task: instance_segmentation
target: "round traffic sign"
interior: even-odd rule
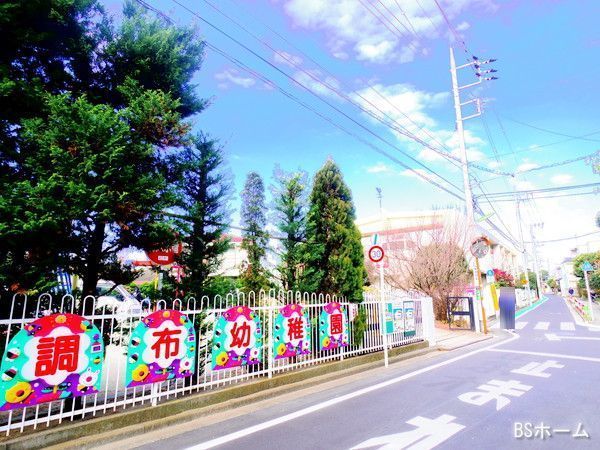
[[[471,243],[470,250],[473,256],[477,258],[481,258],[485,257],[488,253],[490,248],[490,242],[486,237],[482,236],[477,238]]]
[[[369,258],[372,262],[377,263],[383,260],[384,256],[384,251],[382,247],[377,245],[373,245],[369,250],[368,254]]]

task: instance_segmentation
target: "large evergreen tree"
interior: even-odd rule
[[[350,302],[362,302],[362,288],[365,281],[366,273],[360,233],[355,224],[355,212],[350,191],[343,179],[340,169],[332,160],[328,160],[315,175],[311,194],[309,211],[307,217],[306,244],[304,244],[303,258],[304,268],[301,279],[301,288],[313,292],[344,295]]]
[[[184,232],[184,250],[179,262],[184,266],[185,276],[182,280],[183,289],[187,294],[196,296],[215,293],[218,279],[209,276],[217,271],[223,255],[230,247],[230,241],[224,234],[230,220],[229,202],[231,191],[231,184],[225,171],[222,149],[216,141],[201,133],[193,137],[184,154],[186,165],[181,182],[182,206],[187,212],[187,219]]]
[[[301,244],[305,237],[305,224],[307,205],[307,173],[301,171],[289,173],[284,172],[277,166],[274,172],[274,184],[271,189],[273,198],[273,213],[274,223],[283,236],[280,246],[280,262],[277,268],[283,289],[294,290],[298,288],[298,279],[297,275],[301,259]]]
[[[258,291],[269,287],[269,282],[266,270],[263,265],[268,241],[268,236],[265,230],[267,223],[265,197],[265,189],[263,181],[259,174],[255,172],[250,172],[247,177],[241,196],[242,201],[241,210],[241,222],[244,229],[242,233],[243,237],[242,248],[247,251],[248,265],[241,275],[242,287],[247,291]]]
[[[170,26],[150,16],[130,2],[125,5],[123,21],[115,27],[96,0],[35,0],[30,2],[7,2],[0,5],[0,24],[3,38],[8,38],[0,53],[0,143],[1,147],[0,166],[0,288],[18,290],[45,287],[58,267],[83,276],[85,293],[94,293],[98,277],[127,282],[131,273],[116,259],[116,252],[125,247],[165,247],[174,239],[169,225],[155,211],[177,203],[171,184],[178,174],[175,153],[189,127],[182,119],[202,110],[206,104],[194,94],[190,80],[202,63],[203,45],[193,29]]]

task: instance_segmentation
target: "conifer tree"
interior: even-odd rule
[[[201,133],[193,137],[184,154],[185,162],[185,171],[181,181],[182,207],[187,211],[188,219],[184,227],[185,236],[182,240],[185,244],[180,260],[184,267],[185,277],[181,280],[185,294],[196,296],[215,293],[215,286],[220,280],[209,276],[217,271],[223,255],[230,247],[230,241],[225,235],[231,212],[229,206],[231,184],[228,176],[224,171],[223,151],[218,142]]]
[[[268,236],[265,230],[267,223],[265,197],[265,189],[263,181],[259,174],[255,172],[249,172],[241,196],[242,200],[241,211],[241,222],[244,229],[242,233],[243,238],[242,247],[247,253],[249,263],[241,275],[242,286],[245,291],[258,291],[269,287],[269,281],[267,273],[263,265],[268,241]]]
[[[350,191],[343,179],[340,169],[332,160],[328,160],[315,176],[311,194],[307,219],[306,242],[303,253],[304,270],[301,279],[301,287],[307,291],[342,295],[352,302],[362,302],[362,288],[365,281],[366,273],[360,233],[355,224],[355,212]]]
[[[274,172],[275,183],[271,189],[273,197],[273,217],[275,225],[283,236],[279,248],[279,253],[280,262],[277,269],[283,289],[294,290],[298,288],[297,272],[301,261],[301,246],[305,236],[305,232],[307,205],[307,173],[301,171],[289,173],[284,172],[277,166]]]

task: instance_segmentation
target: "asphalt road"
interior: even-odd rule
[[[443,354],[437,353],[364,373],[358,376],[280,397],[159,431],[112,446],[149,449],[219,448],[226,449],[414,449],[443,448],[451,449],[578,448],[600,448],[600,416],[597,409],[600,396],[600,333],[575,324],[573,317],[560,297],[551,295],[548,301],[517,319],[517,333]]]

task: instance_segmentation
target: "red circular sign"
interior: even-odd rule
[[[173,264],[177,255],[181,253],[182,249],[182,242],[175,244],[171,249],[165,249],[150,251],[145,252],[152,263],[163,266]]]
[[[377,245],[373,245],[369,250],[368,254],[369,258],[372,262],[377,263],[383,260],[384,256],[384,251],[382,247]]]

